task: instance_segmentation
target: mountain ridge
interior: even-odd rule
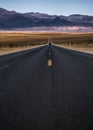
[[[50,27],[53,26],[80,26],[89,27],[93,27],[93,16],[84,15],[78,14],[73,14],[68,16],[60,15],[51,15],[43,13],[35,12],[20,13],[15,11],[10,11],[3,8],[0,8],[0,29],[6,29],[19,28],[36,27],[47,26],[45,27],[50,26]]]

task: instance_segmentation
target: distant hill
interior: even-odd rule
[[[78,14],[74,14],[69,16],[65,16],[61,15],[61,16],[54,15],[50,15],[36,12],[37,13],[31,12],[25,13],[21,13],[14,11],[9,11],[5,9],[1,8],[0,9],[0,29],[4,29],[21,28],[38,27],[47,26],[45,27],[49,26],[47,27],[56,26],[80,26],[89,27],[93,27],[93,16],[83,15]]]

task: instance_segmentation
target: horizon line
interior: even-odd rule
[[[15,12],[24,14],[25,13],[37,13],[50,15],[52,16],[53,15],[60,16],[64,16],[77,15],[82,15],[89,16],[93,16],[93,15],[89,14],[77,13],[73,13],[68,15],[62,14],[50,14],[46,12],[33,11],[19,11],[15,10],[2,7],[0,7],[2,9],[4,9],[8,11],[15,11]]]

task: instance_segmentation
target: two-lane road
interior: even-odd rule
[[[77,130],[88,130],[93,129],[93,54],[87,54],[69,50],[62,48],[50,44],[45,46],[30,50],[4,56],[0,56],[0,130]],[[51,61],[51,65],[47,65],[49,60]]]

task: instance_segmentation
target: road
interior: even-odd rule
[[[0,56],[0,130],[88,130],[93,129],[93,54],[88,54],[70,50],[58,47],[54,45],[49,44],[38,48],[7,55]],[[49,59],[51,62],[51,64],[48,64]]]

